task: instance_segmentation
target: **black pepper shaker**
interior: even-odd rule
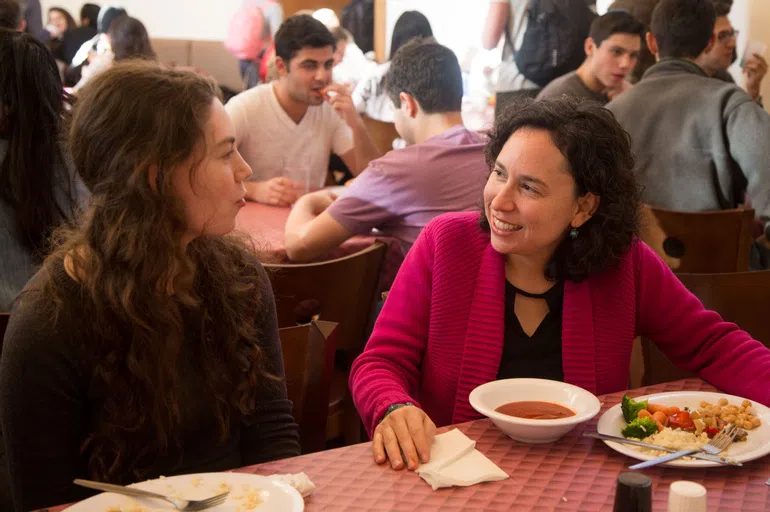
[[[652,482],[650,478],[642,473],[632,472],[625,472],[618,475],[613,512],[652,512]]]

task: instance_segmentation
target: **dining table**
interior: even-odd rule
[[[285,226],[292,208],[273,206],[249,201],[241,210],[236,219],[236,231],[247,236],[254,244],[259,256],[260,262],[268,264],[292,264],[287,255],[285,245]],[[387,245],[387,249],[380,277],[380,291],[387,291],[394,280],[404,256],[403,250],[398,240],[375,233],[366,236],[357,235],[350,238],[313,262],[322,262],[351,255],[365,249],[379,240]],[[335,192],[344,187],[333,187]]]
[[[247,202],[236,217],[236,229],[239,233],[247,235],[255,243],[256,247],[265,263],[285,263],[289,261],[285,247],[285,226],[292,208],[275,206],[252,202]],[[373,236],[353,236],[321,259],[326,260],[349,255],[364,249],[370,245],[377,239]]]
[[[261,475],[305,473],[317,488],[305,501],[307,511],[431,511],[435,510],[534,511],[612,511],[617,477],[636,461],[611,449],[601,441],[583,437],[583,432],[595,432],[599,416],[618,403],[626,392],[632,397],[663,392],[688,391],[717,391],[713,386],[698,378],[682,380],[599,396],[602,411],[595,418],[578,426],[556,442],[545,444],[527,444],[515,441],[505,435],[488,418],[442,428],[440,433],[455,427],[477,442],[476,448],[509,475],[509,479],[466,487],[443,488],[435,491],[413,471],[393,471],[386,465],[378,465],[373,461],[371,442],[241,468],[234,471]],[[703,468],[683,467],[652,467],[643,471],[652,479],[653,511],[666,512],[669,486],[674,481],[687,480],[699,483],[708,490],[708,511],[770,511],[770,487],[764,484],[770,475],[770,456],[746,463],[742,467],[724,466]],[[49,511],[60,512],[62,506]]]

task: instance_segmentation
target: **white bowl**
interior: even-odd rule
[[[511,438],[526,443],[547,443],[556,441],[576,426],[593,418],[600,410],[601,404],[597,397],[582,388],[562,382],[540,379],[522,379],[493,380],[476,388],[469,395],[470,404],[475,410],[491,419],[496,426]],[[520,418],[500,413],[494,410],[500,406],[515,401],[541,401],[554,403],[567,407],[575,412],[575,416],[560,419],[544,420]]]

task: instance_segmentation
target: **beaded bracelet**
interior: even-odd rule
[[[396,410],[405,407],[410,406],[414,406],[414,404],[410,402],[407,402],[403,403],[399,403],[389,406],[382,418],[380,419],[379,423],[380,423],[390,414]]]

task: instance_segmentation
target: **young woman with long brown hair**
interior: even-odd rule
[[[220,101],[214,82],[191,73],[163,69],[152,63],[123,63],[98,76],[83,90],[74,111],[69,141],[74,162],[94,198],[81,226],[62,233],[60,245],[25,289],[12,313],[0,364],[0,408],[16,509],[27,510],[83,498],[71,480],[81,477],[124,484],[161,475],[222,470],[299,454],[298,434],[286,393],[274,301],[267,275],[246,243],[230,235],[245,194],[243,182],[252,172],[234,147],[234,129]]]

